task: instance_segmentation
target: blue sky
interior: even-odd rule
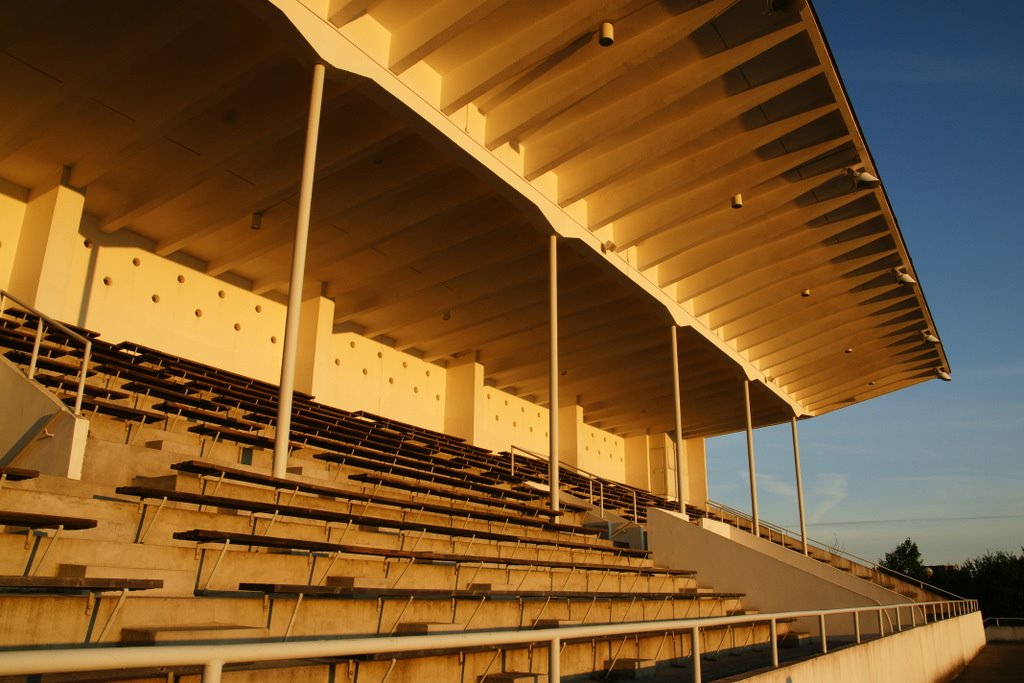
[[[909,535],[917,542],[927,564],[956,563],[991,550],[1022,552],[1024,530],[1024,218],[1024,91],[1024,2],[1006,0],[964,4],[950,1],[819,0],[814,5],[911,255],[951,365],[954,382],[933,381],[800,423],[800,441],[810,537],[874,561]],[[755,431],[760,516],[767,521],[798,528],[789,425]],[[709,497],[749,512],[745,438],[741,433],[708,441]]]

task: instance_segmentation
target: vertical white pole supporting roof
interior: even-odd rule
[[[751,499],[751,513],[753,526],[752,530],[755,536],[759,536],[760,527],[759,520],[754,447],[750,395],[750,381],[743,381],[744,390],[746,425],[747,446]]]
[[[325,75],[324,64],[315,64],[313,70],[313,79],[301,179],[298,212],[293,250],[281,367],[281,373],[273,461],[273,476],[286,477],[290,438],[290,430],[301,305],[303,289],[317,143]]]
[[[686,472],[684,468],[685,460],[683,449],[681,401],[680,373],[677,337],[677,326],[673,325],[670,328],[671,334],[672,374],[674,401],[675,434],[676,468],[676,483],[679,511],[685,514],[685,498]]]
[[[556,511],[560,510],[559,481],[559,438],[558,429],[559,407],[558,320],[557,298],[558,294],[557,273],[557,235],[551,235],[549,239],[549,312],[550,322],[549,417],[549,470],[550,504],[551,509]]]
[[[808,555],[808,548],[802,480],[797,423],[797,417],[793,416],[791,422],[796,484],[802,550],[804,555]]]

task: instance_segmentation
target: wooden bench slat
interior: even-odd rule
[[[634,566],[570,561],[506,558],[482,555],[452,554],[435,552],[391,549],[270,536],[246,534],[203,529],[193,529],[172,534],[175,539],[206,543],[223,543],[227,541],[240,546],[263,547],[280,550],[297,550],[310,552],[335,553],[406,559],[423,562],[438,562],[456,564],[487,564],[503,566],[537,567],[588,570],[656,576],[693,576],[697,572],[686,569],[675,569],[647,566]]]
[[[90,591],[91,592],[127,590],[131,591],[163,588],[163,579],[92,578],[88,577],[58,577],[0,576],[0,590],[11,589],[21,591],[74,592]]]
[[[55,528],[62,526],[67,530],[79,530],[97,527],[97,520],[82,518],[5,510],[0,512],[0,525],[15,526],[41,529],[42,528]]]

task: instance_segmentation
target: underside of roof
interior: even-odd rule
[[[0,180],[32,192],[63,182],[86,191],[86,211],[113,245],[129,236],[166,255],[276,298],[287,292],[312,62],[329,65],[318,152],[306,282],[336,301],[336,329],[354,329],[440,363],[472,353],[484,365],[489,384],[546,402],[548,377],[548,235],[559,234],[561,394],[577,398],[589,423],[625,435],[674,428],[669,325],[679,324],[685,435],[713,435],[743,428],[743,381],[751,378],[755,426],[822,413],[936,377],[947,358],[923,333],[937,334],[919,285],[898,283],[897,273],[916,277],[883,188],[858,187],[848,168],[877,175],[810,6],[802,2],[751,0],[580,0],[555,4],[509,0],[278,0],[267,2],[110,1],[94,3],[0,1]],[[598,40],[603,21],[614,27],[614,44],[603,48]]]

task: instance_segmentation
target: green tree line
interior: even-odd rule
[[[938,567],[934,571],[924,565],[921,554],[915,542],[907,538],[877,562],[880,567],[926,582],[960,596],[977,600],[984,617],[1024,617],[1024,547],[1019,555],[1009,552],[989,552],[958,565]]]

